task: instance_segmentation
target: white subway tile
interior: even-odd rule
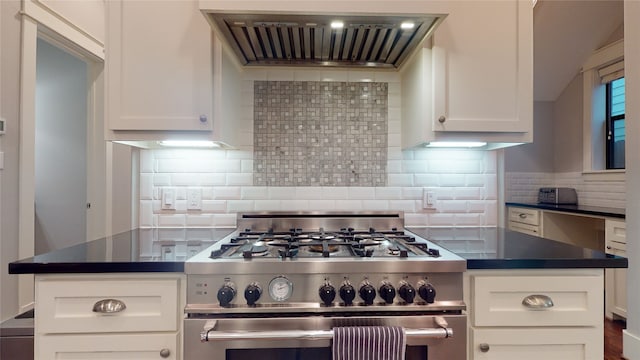
[[[344,199],[348,198],[349,190],[351,188],[345,187],[322,187],[322,199],[331,200],[337,200]]]
[[[459,187],[455,188],[455,199],[460,200],[478,200],[482,198],[482,189],[478,187]]]
[[[227,211],[230,212],[249,212],[254,210],[254,201],[252,200],[228,200],[227,203]]]
[[[441,200],[437,202],[437,206],[438,211],[445,213],[467,213],[467,200]]]
[[[336,200],[335,202],[336,210],[339,211],[363,211],[362,200]]]
[[[375,73],[370,71],[356,70],[349,70],[345,73],[347,73],[347,81],[350,82],[370,82],[374,81]]]
[[[399,93],[389,93],[388,96],[388,107],[390,108],[397,107],[395,108],[400,108],[401,106],[401,97]]]
[[[162,211],[161,206],[161,201],[159,200],[155,200],[151,201],[152,206],[152,210],[154,214],[159,213]]]
[[[395,71],[377,71],[373,73],[373,80],[377,82],[382,82],[391,83],[393,82],[398,83],[401,81],[401,77],[399,73]]]
[[[480,226],[481,224],[481,218],[480,214],[474,213],[469,213],[465,214],[455,214],[455,220],[454,224],[457,226]]]
[[[201,199],[204,200],[212,200],[214,199],[214,195],[213,188],[211,187],[202,187],[202,195]]]
[[[390,133],[389,135],[388,133],[388,146],[391,147],[400,147],[401,145],[401,135],[399,134],[394,134]]]
[[[309,209],[313,211],[335,211],[336,209],[335,200],[309,200]]]
[[[470,174],[466,175],[466,186],[473,187],[484,187],[485,185],[486,178],[486,174]]]
[[[388,147],[387,159],[390,160],[402,160],[403,158],[403,153],[400,146],[395,146],[391,147]]]
[[[158,215],[158,226],[167,227],[174,226],[183,227],[186,225],[186,221],[185,214],[170,214],[172,215],[160,214],[162,215]]]
[[[232,228],[236,227],[236,224],[237,214],[233,213],[231,214],[217,214],[213,215],[214,220],[214,225],[215,227],[226,228]]]
[[[414,186],[430,187],[439,186],[439,176],[436,174],[415,174],[414,177]]]
[[[428,214],[424,213],[405,213],[404,216],[405,222],[405,226],[410,227],[425,227],[429,225],[428,218]]]
[[[403,160],[402,163],[402,168],[404,172],[409,173],[421,174],[428,173],[428,164],[426,161],[422,160]]]
[[[295,194],[295,199],[302,199],[306,200],[317,199],[322,199],[323,193],[321,187],[310,186],[308,187],[298,187],[294,188]]]
[[[226,153],[226,158],[228,159],[245,160],[252,160],[253,158],[253,146],[239,147],[238,145],[238,148],[233,150],[227,150]],[[252,124],[249,125],[252,126]]]
[[[267,69],[263,68],[250,68],[246,69],[246,67],[242,74],[243,78],[243,81],[266,81],[267,79]]]
[[[496,200],[498,197],[497,179],[497,175],[493,174],[486,174],[485,177],[484,198],[489,200]],[[534,192],[537,196],[537,189],[538,188],[534,189]]]
[[[155,162],[154,155],[153,151],[149,150],[142,149],[141,151],[140,149],[140,172],[143,173],[149,173],[154,172],[155,168]]]
[[[241,187],[241,199],[250,200],[264,199],[268,199],[268,187],[264,186],[252,186],[248,187]]]
[[[380,211],[389,210],[389,201],[385,200],[362,200],[362,210],[369,211]]]
[[[173,191],[174,189],[175,199],[180,200],[186,200],[186,188],[184,187],[172,187]]]
[[[204,186],[216,186],[225,185],[226,183],[226,174],[222,173],[208,173],[204,174],[201,174],[200,179],[200,184]]]
[[[284,212],[285,211],[307,211],[311,210],[309,207],[309,201],[307,200],[282,200],[281,202],[281,206]]]
[[[295,70],[294,72],[293,70],[294,81],[321,81],[321,76],[319,71],[315,70]]]
[[[225,187],[214,187],[213,192],[214,190],[214,199],[237,200],[241,198],[241,194],[240,187],[232,186]]]
[[[241,172],[244,173],[252,173],[253,171],[254,161],[252,160],[241,160]]]
[[[187,203],[186,199],[182,199],[182,200],[179,199],[175,201],[175,210],[171,210],[174,211],[176,213],[185,213],[187,210]]]
[[[398,118],[398,120],[391,120],[391,118],[388,122],[388,134],[392,134],[401,136],[401,122]]]
[[[462,160],[431,159],[429,162],[429,170],[431,173],[452,174],[460,174],[481,173],[482,164],[478,161],[474,160]]]
[[[204,214],[188,214],[186,217],[186,226],[197,227],[209,227],[213,226],[213,215]]]
[[[253,174],[251,173],[228,173],[227,176],[227,185],[234,186],[249,186],[253,185]]]
[[[169,174],[153,174],[153,186],[167,186],[171,185],[171,175]]]
[[[255,211],[280,211],[282,210],[281,205],[281,201],[279,200],[255,200],[254,203],[254,207]]]
[[[372,187],[351,187],[349,188],[348,189],[348,199],[368,200],[373,199],[375,199],[376,195],[376,191],[375,193],[376,188]]]
[[[428,220],[429,226],[452,226],[454,223],[454,216],[453,214],[441,213],[430,213],[432,214],[428,214]]]
[[[141,227],[149,227],[153,226],[153,206],[152,201],[142,200],[140,202],[139,219]]]
[[[296,188],[290,187],[268,187],[268,198],[274,200],[288,200],[295,199],[296,194],[295,189]]]
[[[401,92],[401,82],[397,81],[399,82],[389,82],[388,85],[388,91],[389,93],[400,94]]]
[[[205,213],[225,213],[227,209],[226,210],[227,201],[223,200],[203,200],[202,203],[202,212]]]
[[[183,173],[178,173],[174,174],[171,174],[171,184],[174,186],[194,186],[199,185],[199,174]]]
[[[468,212],[473,213],[485,213],[487,209],[487,201],[483,200],[469,200],[467,206],[468,204]]]
[[[389,201],[389,208],[390,210],[399,211],[410,212],[412,213],[416,211],[416,202],[413,200],[393,200]]]
[[[440,186],[445,187],[461,187],[465,186],[465,184],[466,178],[464,174],[440,174],[439,178]]]
[[[267,68],[267,80],[270,81],[293,81],[294,79],[294,75],[293,71],[287,70],[282,70],[273,68],[269,68],[268,70]]]
[[[380,200],[392,200],[401,199],[402,195],[402,189],[399,187],[376,187],[375,190],[375,199]]]
[[[452,187],[442,187],[438,188],[432,188],[432,189],[435,193],[436,199],[439,200],[451,200],[455,199],[456,190]]]
[[[140,173],[140,200],[152,200],[154,191],[153,182],[153,174],[147,173]]]
[[[409,200],[421,200],[422,198],[423,192],[423,188],[419,187],[405,187],[403,188],[402,189],[402,199]]]
[[[320,81],[339,81],[344,82],[348,81],[348,76],[347,71],[335,70],[323,70],[321,71],[320,72]]]
[[[483,216],[484,227],[485,226],[497,226],[498,224],[498,209],[497,207],[498,205],[496,200],[491,200],[487,202],[486,206],[486,210]]]
[[[390,173],[389,175],[388,173],[388,185],[391,186],[413,186],[413,176],[410,174],[394,174]]]

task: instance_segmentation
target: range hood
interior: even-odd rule
[[[306,66],[379,68],[398,69],[409,56],[428,38],[443,19],[445,15],[401,15],[397,14],[385,15],[378,14],[374,15],[310,15],[292,14],[203,12],[217,35],[229,45],[243,66]]]

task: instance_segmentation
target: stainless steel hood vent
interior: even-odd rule
[[[439,15],[426,15],[422,16],[410,15],[374,16],[330,15],[244,14],[207,13],[208,20],[233,49],[241,64],[251,66],[322,66],[399,68],[403,62],[432,32],[444,17]]]

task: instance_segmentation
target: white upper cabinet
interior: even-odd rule
[[[214,129],[213,94],[214,44],[209,24],[199,11],[197,1],[128,1],[115,0],[106,2],[107,10],[106,77],[107,99],[106,108],[108,137],[129,140],[140,140],[139,130],[148,136],[148,131],[173,131],[210,132],[205,136],[212,138],[210,134]],[[217,44],[219,57],[220,50]]]
[[[446,18],[434,33],[431,44],[427,44],[403,71],[402,85],[403,109],[403,147],[413,147],[427,142],[440,140],[457,141],[483,141],[493,143],[519,143],[532,141],[533,121],[533,10],[531,1],[452,1],[448,6]]]

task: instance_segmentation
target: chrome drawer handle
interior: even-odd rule
[[[538,294],[534,294],[526,297],[522,300],[522,305],[532,310],[545,310],[550,308],[554,306],[554,304],[552,300],[549,296],[545,295]]]
[[[107,314],[111,314],[121,312],[125,310],[126,306],[124,302],[120,300],[114,299],[102,299],[104,300],[97,301],[94,305],[92,311],[98,313]]]
[[[527,216],[527,214],[521,213],[518,215],[521,219],[525,219]]]

